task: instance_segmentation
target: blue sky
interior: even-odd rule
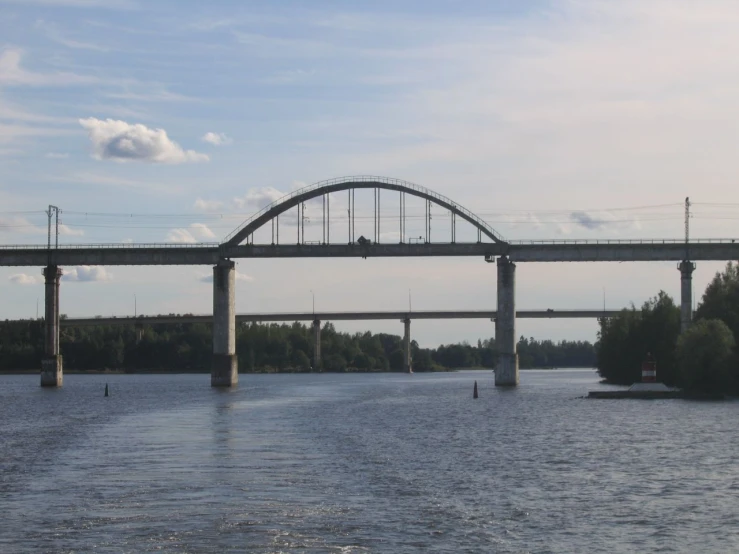
[[[650,0],[527,2],[502,1],[350,2],[224,2],[109,0],[0,0],[0,243],[43,243],[47,204],[62,208],[62,243],[217,241],[267,202],[305,184],[342,175],[375,174],[401,178],[426,186],[472,209],[509,239],[582,238],[681,238],[683,199],[689,195],[695,204],[691,233],[697,237],[736,237],[739,197],[736,189],[739,68],[739,6],[729,1]],[[495,308],[495,270],[480,260],[283,260],[239,262],[238,311],[310,310],[313,289],[318,310],[400,309],[406,307],[410,289],[415,309]],[[61,310],[71,315],[129,314],[135,294],[140,312],[210,312],[209,268],[67,268]],[[677,297],[680,273],[670,264],[520,264],[518,271],[518,305],[522,308],[600,307],[605,292],[608,308],[640,303],[661,288]],[[0,269],[3,318],[32,317],[42,291],[38,268]],[[490,336],[493,325],[483,322],[417,322],[414,337],[426,345]],[[595,338],[595,322],[523,322],[519,332],[543,338]],[[697,294],[721,265],[703,263],[694,274]],[[371,323],[373,331],[401,332],[400,323]],[[438,212],[434,230],[444,237],[450,223]],[[357,195],[357,209],[372,214],[372,199]],[[341,231],[341,198],[336,199],[336,227]],[[409,201],[409,213],[419,215],[423,207]],[[384,240],[398,240],[390,223]],[[339,325],[349,331],[366,327],[360,323]],[[422,225],[417,218],[409,224],[412,234]],[[386,196],[384,207],[393,211],[393,199]],[[296,230],[285,222],[284,236]]]

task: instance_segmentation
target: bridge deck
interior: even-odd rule
[[[506,244],[472,243],[368,244],[298,244],[229,246],[213,244],[185,245],[178,244],[138,245],[105,244],[97,245],[72,245],[49,250],[44,246],[12,245],[0,246],[0,266],[145,265],[215,265],[221,258],[309,258],[346,257],[446,257],[475,256],[492,258],[505,255],[515,262],[578,262],[714,260],[722,261],[739,259],[739,243],[732,239],[712,239],[688,243],[672,240],[621,241],[617,240],[584,241],[512,242]]]
[[[472,310],[470,311],[425,311],[405,312],[399,311],[377,312],[322,312],[318,313],[306,312],[282,313],[236,314],[236,322],[269,322],[320,321],[402,320],[456,319],[495,319],[498,313],[494,310]],[[212,323],[212,315],[168,315],[162,316],[67,318],[60,320],[61,326],[79,326],[180,323]],[[619,310],[549,310],[520,310],[516,312],[516,318],[541,318],[558,319],[614,317]]]

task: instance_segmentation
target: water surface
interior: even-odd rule
[[[63,389],[40,389],[37,376],[0,376],[0,552],[462,552],[739,552],[739,467],[737,463],[739,402],[582,400],[587,391],[603,387],[592,370],[522,371],[520,388],[495,390],[492,373],[312,375],[241,375],[237,390],[211,390],[208,375],[66,375]],[[480,399],[472,401],[473,381],[478,380]],[[110,384],[111,397],[103,398],[104,383]]]

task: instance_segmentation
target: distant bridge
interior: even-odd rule
[[[476,310],[464,311],[455,310],[451,311],[409,311],[341,312],[314,312],[235,314],[236,323],[263,322],[330,321],[393,320],[399,321],[414,320],[463,319],[478,319],[495,320],[498,312],[494,310]],[[176,315],[65,318],[59,321],[62,327],[85,326],[142,325],[185,323],[201,323],[212,324],[213,315],[199,315],[185,314]],[[516,318],[551,319],[602,318],[613,317],[618,314],[619,310],[520,310],[516,312]]]

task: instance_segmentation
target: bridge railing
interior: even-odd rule
[[[499,233],[492,228],[489,224],[467,209],[448,198],[431,190],[411,182],[394,178],[369,175],[339,177],[317,182],[291,192],[272,202],[245,220],[235,229],[224,238],[223,243],[227,242],[243,228],[275,207],[295,197],[323,187],[350,182],[378,182],[402,186],[425,194],[451,205],[457,210],[475,221],[501,240],[504,240]]]
[[[65,244],[58,247],[51,246],[51,250],[72,249],[112,249],[121,248],[125,249],[132,248],[138,249],[155,248],[191,248],[195,247],[218,248],[221,243],[213,242],[198,242],[196,243],[93,243],[85,244],[81,243],[75,244]],[[49,250],[48,245],[30,244],[12,244],[10,245],[0,245],[0,249],[25,250]]]
[[[545,239],[533,240],[517,240],[507,241],[511,245],[583,245],[600,244],[604,245],[627,244],[635,245],[640,244],[669,245],[674,244],[685,245],[684,239]],[[66,244],[61,245],[57,248],[52,246],[52,250],[81,249],[132,249],[163,248],[177,249],[198,248],[219,248],[223,244],[214,242],[199,242],[197,243],[88,243]],[[48,246],[44,244],[0,244],[0,250],[48,250]],[[691,239],[688,245],[703,244],[729,244],[738,242],[739,238],[710,238],[708,239]],[[440,242],[435,244],[453,244]],[[308,247],[317,245],[304,244]]]
[[[568,244],[578,245],[597,244],[653,244],[657,245],[666,244],[685,244],[684,239],[542,239],[540,240],[517,240],[507,241],[512,245],[545,245]],[[708,239],[691,239],[687,245],[698,244],[710,244],[733,243],[739,239],[727,238],[712,238]]]

